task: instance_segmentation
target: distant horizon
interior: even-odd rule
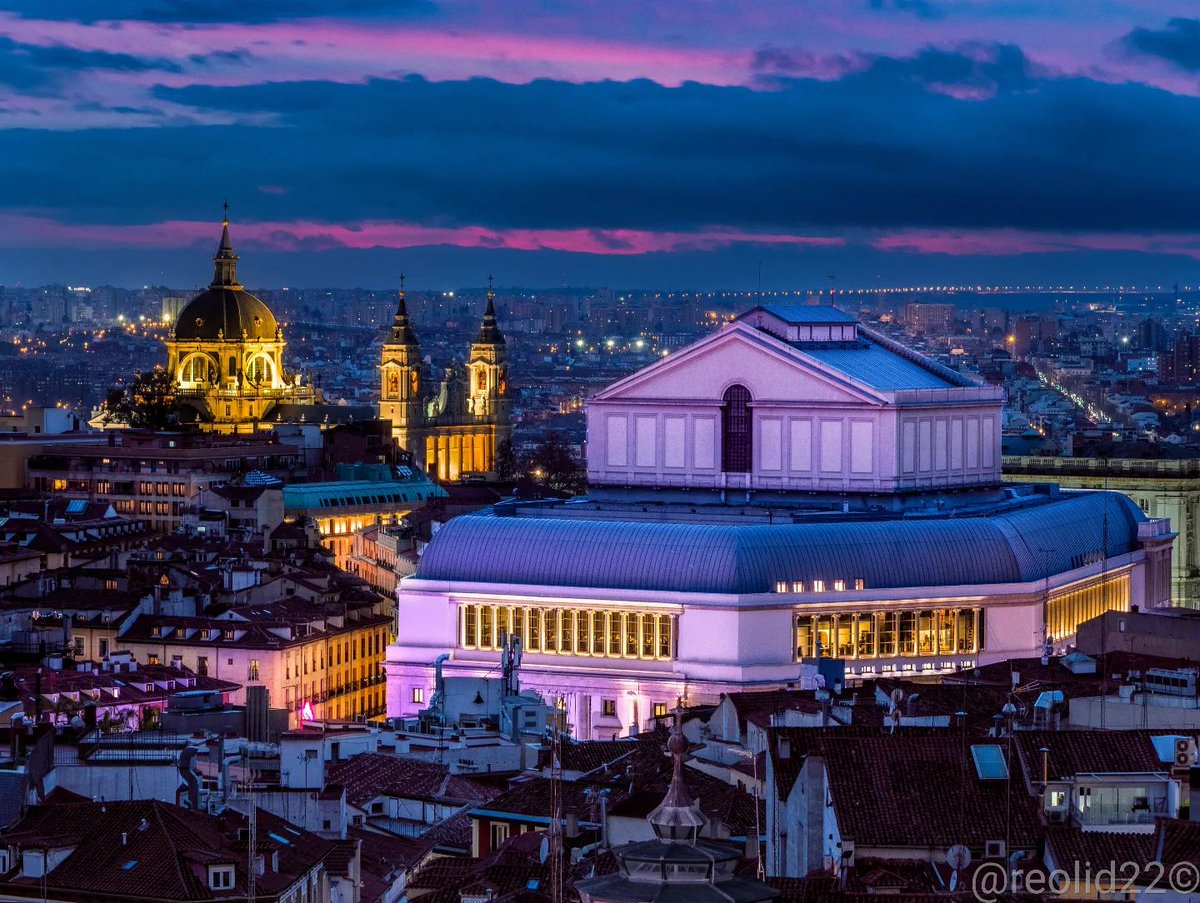
[[[440,247],[391,251],[364,262],[365,251],[327,251],[320,255],[258,250],[248,243],[238,243],[241,281],[253,291],[326,290],[398,291],[402,271],[409,292],[486,291],[487,274],[493,273],[497,290],[528,292],[585,292],[590,291],[704,293],[757,292],[765,292],[879,292],[960,290],[1012,286],[1011,292],[1070,291],[1161,292],[1200,290],[1200,265],[1147,267],[1145,259],[1130,260],[1128,255],[1096,252],[1089,268],[1074,260],[1062,267],[1047,266],[1029,274],[1029,267],[1004,267],[998,258],[984,271],[971,260],[956,257],[950,263],[905,257],[906,267],[855,265],[853,258],[810,260],[744,253],[740,262],[709,252],[639,258],[622,257],[617,265],[600,255],[560,255],[557,265],[547,266],[544,256],[532,252],[488,251]],[[179,249],[139,250],[115,258],[114,252],[76,249],[40,249],[17,254],[0,249],[0,285],[21,290],[57,286],[110,287],[123,290],[164,289],[185,293],[202,291],[212,279],[209,244]],[[143,279],[129,272],[129,256],[146,264]],[[35,278],[15,278],[19,267]],[[898,269],[903,271],[890,281],[883,274]],[[466,281],[462,277],[467,271],[478,275]]]

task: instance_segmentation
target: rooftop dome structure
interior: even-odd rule
[[[779,899],[778,893],[766,884],[736,875],[735,869],[741,858],[741,852],[731,845],[701,838],[700,833],[707,821],[686,791],[683,780],[683,757],[689,745],[682,732],[681,709],[676,709],[674,728],[667,747],[673,758],[673,777],[664,800],[648,817],[657,839],[630,843],[613,850],[620,868],[616,873],[582,881],[575,885],[585,903],[647,903],[678,900],[693,903],[766,903]]]
[[[176,341],[275,340],[279,324],[266,304],[250,293],[238,282],[237,269],[238,255],[233,251],[229,230],[229,222],[226,216],[222,223],[223,229],[218,251],[213,257],[215,272],[209,288],[192,299],[181,311],[176,322],[175,337]]]

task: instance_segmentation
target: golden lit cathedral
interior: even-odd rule
[[[468,361],[448,365],[437,387],[426,391],[424,367],[418,339],[410,320],[402,281],[397,311],[381,354],[381,381],[380,418],[392,422],[392,434],[403,448],[411,452],[417,465],[441,481],[457,481],[472,475],[495,476],[497,449],[511,439],[507,346],[495,315],[494,296],[490,276],[487,303],[478,334],[471,345]]]
[[[167,370],[172,375],[181,406],[201,428],[228,433],[270,429],[277,421],[301,419],[295,415],[320,404],[320,398],[311,385],[303,385],[298,375],[290,377],[284,372],[282,356],[286,344],[281,329],[269,307],[240,284],[237,271],[239,257],[232,248],[227,212],[218,249],[213,258],[216,272],[208,288],[190,301],[179,314],[172,338],[166,341],[168,355]]]

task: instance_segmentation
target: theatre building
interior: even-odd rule
[[[447,652],[446,675],[482,675],[496,671],[503,635],[521,637],[521,687],[564,699],[570,723],[579,737],[611,737],[668,710],[680,696],[690,703],[716,700],[722,692],[781,685],[799,678],[802,660],[820,655],[844,658],[848,677],[938,674],[1069,645],[1078,624],[1105,610],[1169,605],[1172,532],[1166,520],[1148,518],[1128,497],[1114,492],[1061,491],[1054,484],[1002,485],[1000,471],[1001,389],[974,383],[828,307],[756,307],[716,333],[606,388],[587,403],[589,495],[564,503],[507,503],[450,521],[433,537],[413,575],[399,582],[398,639],[387,654],[389,716],[416,714],[434,683],[434,659]]]

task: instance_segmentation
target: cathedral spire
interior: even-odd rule
[[[411,325],[407,309],[405,285],[405,276],[402,272],[400,276],[400,287],[398,295],[398,304],[391,332],[390,344],[397,344],[418,345],[418,339]]]
[[[505,345],[505,339],[498,326],[494,305],[493,277],[489,273],[488,282],[487,302],[479,333],[475,341],[476,344]]]
[[[228,202],[224,201],[223,206],[222,233],[217,252],[213,257],[215,270],[211,287],[231,288],[236,290],[242,288],[237,277],[237,268],[238,256],[233,249],[229,231]]]

